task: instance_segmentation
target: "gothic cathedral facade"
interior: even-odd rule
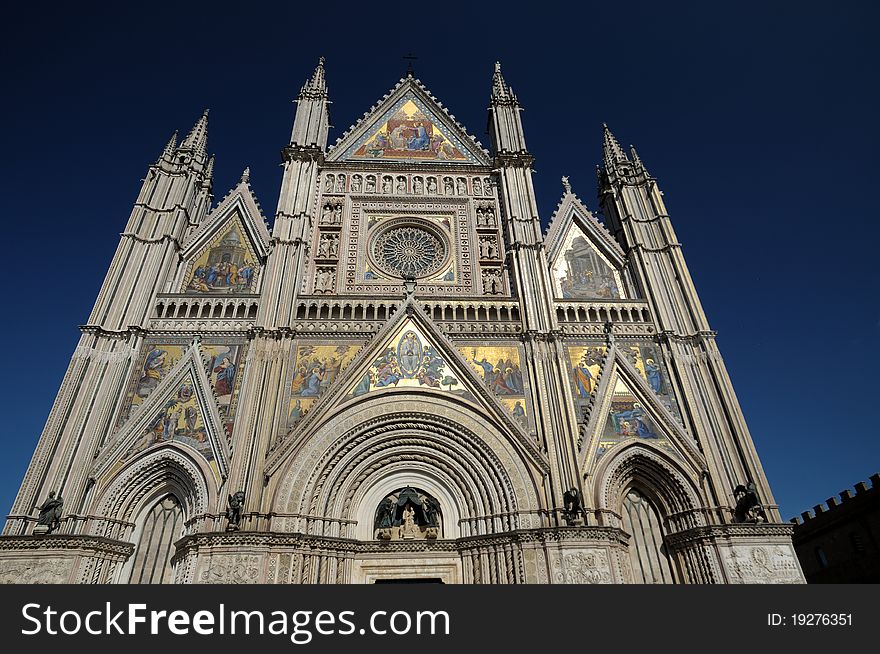
[[[207,111],[179,144],[175,133],[147,175],[0,538],[0,581],[37,583],[368,583],[398,580],[465,583],[802,583],[788,525],[780,516],[654,178],[633,150],[625,152],[606,126],[598,185],[601,223],[563,180],[564,193],[545,233],[541,226],[517,98],[496,64],[489,108],[490,151],[485,149],[410,72],[332,146],[328,148],[329,104],[323,59],[300,92],[290,143],[283,149],[283,180],[271,233],[245,174],[216,206],[212,198],[213,158],[206,155]]]

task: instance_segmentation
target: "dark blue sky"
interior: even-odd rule
[[[77,325],[85,323],[149,163],[155,160],[173,129],[188,130],[205,106],[212,108],[208,150],[217,154],[215,194],[219,200],[249,164],[252,184],[268,217],[274,215],[280,178],[279,150],[288,141],[294,107],[291,102],[321,54],[326,57],[335,139],[395,83],[405,70],[404,53],[416,53],[416,74],[484,144],[492,64],[498,58],[523,105],[527,143],[536,157],[535,184],[545,225],[561,196],[560,175],[568,174],[577,193],[595,210],[595,166],[601,158],[601,123],[606,120],[623,144],[633,143],[664,191],[667,205],[784,517],[791,517],[880,469],[880,433],[868,409],[880,392],[877,238],[878,59],[876,3],[665,3],[537,4],[523,19],[508,3],[371,4],[368,12],[328,1],[306,10],[253,3],[205,7],[81,3],[24,9],[19,2],[3,10],[2,166],[5,288],[2,458],[0,462],[0,512],[10,507],[78,338]]]

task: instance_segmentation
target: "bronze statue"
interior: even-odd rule
[[[567,525],[571,526],[585,523],[587,518],[586,513],[581,503],[580,494],[576,488],[573,487],[564,493],[563,498],[564,507],[562,513],[563,518]]]
[[[426,495],[423,502],[423,508],[427,524],[430,527],[435,527],[439,526],[439,519],[440,507],[439,503],[435,498]]]
[[[750,481],[747,486],[740,484],[734,489],[734,497],[736,501],[736,505],[734,509],[734,520],[738,523],[767,523],[768,519],[759,499],[755,483]]]
[[[228,522],[226,531],[235,531],[239,530],[243,505],[245,499],[245,495],[243,491],[239,491],[232,495],[229,495],[228,504],[226,515]]]
[[[55,530],[60,524],[63,507],[63,499],[60,495],[56,498],[56,493],[51,491],[46,501],[38,508],[40,512],[36,527],[33,533],[39,533],[48,534]]]

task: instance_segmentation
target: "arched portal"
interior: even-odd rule
[[[537,482],[540,478],[534,461],[502,427],[469,406],[441,395],[422,391],[417,395],[392,391],[345,405],[334,415],[328,416],[275,475],[273,512],[280,517],[285,531],[356,539],[366,543],[352,563],[349,581],[382,581],[392,576],[411,578],[439,578],[446,582],[468,581],[469,573],[458,550],[448,542],[463,538],[507,533],[534,526],[540,521]],[[411,529],[412,538],[401,538],[402,509],[388,520],[393,532],[383,542],[377,524],[379,504],[409,488],[414,499],[403,504],[412,506],[418,535]],[[503,570],[503,575],[518,578],[520,566],[514,562],[515,553],[507,551],[510,563],[491,564]],[[419,512],[429,498],[438,504],[432,517]]]
[[[634,487],[625,494],[621,509],[623,528],[631,536],[628,545],[629,564],[633,583],[649,584],[674,583],[675,580],[665,541],[665,535],[660,516],[648,497],[641,494]]]
[[[128,579],[128,583],[148,584],[171,583],[173,579],[171,560],[174,553],[174,542],[183,535],[184,516],[180,501],[174,494],[167,494],[150,507],[138,518],[136,530],[138,533],[131,570]]]

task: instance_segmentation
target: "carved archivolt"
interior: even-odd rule
[[[703,517],[697,510],[703,505],[697,485],[672,457],[647,443],[635,442],[618,451],[599,466],[593,479],[593,489],[594,507],[619,514],[625,493],[633,487],[649,498],[667,518],[674,516],[684,519],[687,524],[675,525],[677,529],[703,525]]]
[[[445,504],[444,537],[467,536],[529,527],[538,502],[534,473],[509,439],[490,426],[484,418],[469,413],[466,409],[431,397],[419,401],[381,398],[365,400],[325,419],[325,423],[292,452],[290,461],[277,475],[272,511],[281,514],[336,518],[335,525],[326,522],[310,523],[309,532],[370,538],[376,503],[391,485],[414,484],[435,495]],[[300,518],[290,517],[285,528],[289,531],[305,530]]]
[[[130,523],[142,508],[167,493],[173,493],[180,501],[188,518],[207,512],[209,507],[216,506],[216,494],[206,479],[213,478],[209,470],[203,469],[205,464],[169,443],[160,449],[147,452],[144,456],[137,458],[112,478],[100,493],[96,502],[98,515],[117,521]],[[111,535],[97,532],[108,530],[110,526],[101,521],[94,528],[95,535]],[[123,534],[112,534],[117,538]]]

